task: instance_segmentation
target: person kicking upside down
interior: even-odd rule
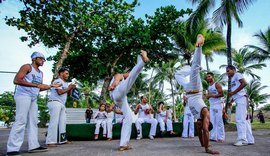
[[[202,51],[202,47],[204,43],[204,38],[200,33],[197,37],[196,47],[193,58],[191,67],[189,66],[185,66],[180,70],[175,72],[175,77],[178,83],[183,86],[187,96],[187,104],[189,107],[194,117],[194,118],[198,119],[197,124],[199,140],[200,140],[201,146],[205,148],[206,153],[213,154],[219,154],[219,151],[209,149],[209,133],[210,117],[209,112],[206,105],[205,104],[202,97],[202,84],[200,76],[201,60]],[[189,75],[189,79],[187,78]]]

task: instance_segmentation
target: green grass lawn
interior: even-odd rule
[[[252,124],[252,129],[270,129],[270,122],[268,121],[264,123],[261,123],[257,121],[254,121]]]
[[[270,129],[270,121],[264,122],[266,123],[261,123],[257,121],[255,121],[250,125],[252,125],[252,129]],[[236,126],[235,122],[230,122],[230,124],[225,125],[225,130],[228,131],[236,131]]]

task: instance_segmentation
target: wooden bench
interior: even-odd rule
[[[67,124],[66,128],[68,141],[69,140],[94,140],[94,138],[95,124],[89,123],[91,124],[84,123],[82,124]],[[121,130],[122,124],[117,123],[119,124],[113,124],[113,139],[120,139]],[[176,135],[173,135],[179,137],[182,135],[183,125],[182,123],[173,123],[173,129],[175,133],[176,131]],[[143,138],[148,138],[148,136],[150,129],[151,125],[146,123],[143,123],[142,126],[142,132]],[[136,128],[134,122],[132,125],[132,131],[131,138],[135,138],[137,137],[137,133]],[[156,137],[161,137],[161,134],[159,125],[158,123],[156,133]],[[99,139],[103,138],[102,137],[102,130],[100,130]],[[168,137],[172,135],[166,134],[165,133],[164,137]],[[196,128],[196,123],[195,126],[195,135],[197,135]]]

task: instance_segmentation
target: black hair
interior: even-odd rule
[[[227,69],[236,70],[235,66],[231,65],[229,65],[225,68]]]
[[[62,73],[66,71],[69,71],[69,69],[65,67],[63,67],[59,69],[58,73],[60,76],[60,73]]]
[[[107,105],[105,103],[101,103],[99,107],[99,112],[100,110],[100,108],[103,104],[105,106],[105,110],[104,111],[108,110],[106,109]]]
[[[164,106],[164,102],[162,101],[158,103],[158,105],[159,107],[162,103]]]
[[[145,96],[141,96],[140,99],[142,100],[144,97]]]
[[[210,76],[214,77],[214,74],[211,72],[207,72],[206,75],[212,75]]]

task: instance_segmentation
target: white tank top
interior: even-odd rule
[[[141,107],[138,112],[138,118],[150,118],[150,114],[145,114],[144,110],[145,112],[145,110],[150,108],[148,104],[142,105],[141,103],[140,105]]]
[[[166,110],[160,110],[160,113],[158,113],[158,118],[164,119],[166,116]]]
[[[209,97],[210,107],[212,107],[216,105],[221,105],[223,101],[223,98],[222,97],[216,98],[211,97],[210,99]],[[217,95],[218,93],[218,91],[216,87],[216,82],[214,83],[210,86],[208,88],[208,92],[213,95]]]
[[[31,70],[28,74],[27,73],[23,79],[24,81],[36,84],[42,84],[43,76],[43,75],[42,71],[38,71],[31,65],[30,64],[31,68]],[[19,95],[25,95],[34,96],[38,96],[38,95],[40,91],[40,89],[36,87],[28,87],[20,85],[16,85],[15,92],[15,96],[16,94]]]

